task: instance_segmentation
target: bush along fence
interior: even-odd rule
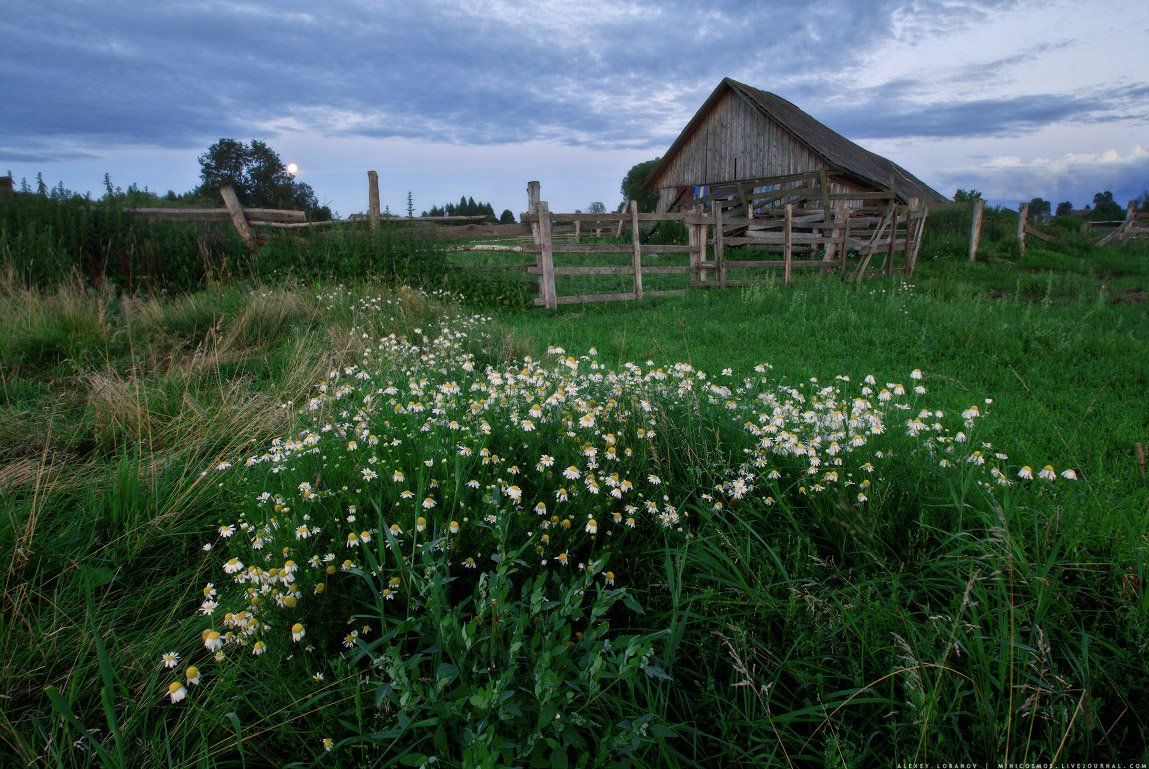
[[[928,209],[914,202],[904,206],[885,193],[850,194],[852,206],[814,205],[804,190],[774,190],[734,199],[708,198],[691,210],[660,213],[640,213],[633,201],[626,212],[614,213],[555,213],[541,200],[538,182],[528,184],[529,208],[519,219],[531,225],[533,245],[514,249],[536,254],[535,264],[474,267],[478,270],[520,270],[539,277],[537,305],[552,308],[562,304],[639,299],[683,293],[686,287],[724,287],[749,285],[778,277],[789,286],[796,270],[818,270],[822,276],[834,273],[847,280],[913,272]],[[630,285],[620,291],[569,294],[559,292],[558,278],[628,277]],[[685,231],[687,244],[643,243],[643,229],[670,222]],[[617,242],[588,244],[580,242],[583,225],[614,234]],[[651,289],[646,277],[678,274],[686,278],[685,286]],[[574,239],[554,235],[557,225],[574,224]],[[762,270],[774,270],[774,275],[763,275]],[[629,240],[621,236],[629,229]]]

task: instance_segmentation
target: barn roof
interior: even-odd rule
[[[688,140],[727,89],[744,99],[766,116],[782,126],[835,169],[879,187],[888,186],[891,177],[895,178],[898,196],[906,200],[917,197],[927,204],[947,203],[947,198],[890,160],[867,150],[834,131],[786,99],[725,77],[676,139],[650,177],[651,186],[667,167],[674,156]]]

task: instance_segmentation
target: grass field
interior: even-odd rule
[[[924,259],[912,285],[808,280],[642,302],[538,310],[500,309],[480,320],[452,300],[378,286],[219,286],[177,297],[133,298],[71,284],[43,292],[8,285],[0,300],[0,537],[7,559],[0,644],[0,748],[16,766],[866,766],[908,761],[1146,760],[1149,490],[1133,445],[1149,442],[1149,252],[1143,247],[1030,254],[976,264]],[[751,430],[765,403],[837,477],[815,494],[805,454],[765,448]],[[830,449],[837,411],[862,408],[885,425],[854,452]],[[586,482],[596,471],[601,482],[660,511],[631,529]],[[276,607],[257,608],[222,566],[228,556],[267,566],[254,578]],[[300,441],[268,470],[241,462],[284,435]],[[217,532],[236,523],[267,533],[258,550]],[[267,627],[250,637],[218,616],[252,611]],[[919,440],[904,428],[923,406],[940,426]],[[965,457],[979,450],[1013,483],[999,486]],[[886,382],[913,387],[919,369],[926,394],[878,398]],[[616,450],[625,492],[593,465]],[[227,658],[215,661],[202,630],[225,631]],[[1049,464],[1080,479],[1022,480]],[[327,550],[355,562],[324,577]],[[863,458],[876,466],[873,485],[858,486]],[[536,499],[557,515],[533,524]],[[209,617],[196,613],[206,596],[221,607]],[[178,678],[186,695],[173,705],[168,684]],[[202,684],[187,683],[185,665],[202,669]],[[183,657],[175,671],[160,662],[169,650]],[[572,484],[556,471],[568,465],[580,472]],[[300,537],[299,525],[329,530]]]

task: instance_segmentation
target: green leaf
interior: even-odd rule
[[[660,667],[656,665],[649,665],[644,667],[644,671],[649,677],[669,681],[673,681],[674,679]]]

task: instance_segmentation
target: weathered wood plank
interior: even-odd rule
[[[223,200],[238,234],[245,243],[249,251],[255,252],[256,246],[255,238],[247,222],[246,216],[233,187],[226,185],[220,189],[220,195]]]
[[[784,284],[791,285],[792,255],[793,250],[792,245],[792,206],[788,204],[785,209],[785,224],[783,232],[784,240]]]
[[[229,209],[225,207],[214,209],[137,208],[127,209],[129,214],[137,218],[179,221],[228,221],[232,218]],[[305,222],[305,212],[279,209],[244,208],[244,216],[263,221],[296,222]]]
[[[785,268],[787,264],[786,259],[780,260],[726,260],[726,266],[728,270],[736,269]],[[791,269],[822,268],[825,264],[820,260],[807,259],[795,260],[791,259],[789,263]]]
[[[377,171],[373,170],[368,170],[369,194],[369,225],[371,229],[377,229],[379,225],[381,216],[380,207],[379,181]]]
[[[551,237],[551,222],[549,214],[549,207],[545,201],[538,201],[537,210],[539,214],[538,229],[538,242],[541,247],[538,259],[538,265],[540,272],[540,292],[543,303],[548,309],[554,309],[557,305],[554,268]]]
[[[605,275],[633,275],[634,270],[633,266],[588,266],[554,267],[554,274],[557,276],[582,276]]]
[[[712,209],[715,220],[713,250],[714,256],[714,260],[717,265],[717,279],[720,286],[725,285],[726,275],[726,270],[724,248],[724,225],[721,205],[717,202],[712,203]]]
[[[623,301],[634,300],[638,298],[634,292],[623,292],[619,293],[609,293],[563,296],[557,298],[557,304],[564,305],[598,302]],[[680,296],[685,294],[685,289],[668,289],[670,290],[647,291],[644,297],[649,298],[669,296]],[[533,301],[536,306],[541,306],[543,301],[537,298]]]
[[[574,244],[552,243],[552,253],[559,254],[613,254],[632,253],[632,246],[619,244]]]
[[[312,222],[282,222],[264,221],[249,219],[248,222],[249,226],[257,226],[281,229],[303,229],[333,226],[335,222],[331,220],[318,221]]]
[[[1017,238],[1019,245],[1020,256],[1024,256],[1026,248],[1025,240],[1026,232],[1026,225],[1028,217],[1029,205],[1027,202],[1019,206],[1017,232]]]
[[[514,264],[510,265],[456,265],[456,269],[475,272],[525,272],[529,274],[535,275],[539,274],[539,270],[536,264]]]
[[[755,236],[743,237],[725,237],[724,242],[726,246],[747,245],[777,245],[786,243],[786,233],[782,232],[763,232]],[[825,235],[818,235],[791,231],[790,242],[796,244],[823,245],[832,241],[832,237]]]
[[[642,269],[643,275],[670,274],[690,274],[697,271],[696,267],[689,265],[665,266],[653,266],[643,265]]]
[[[633,264],[633,278],[634,292],[639,299],[644,297],[642,275],[642,248],[640,240],[640,222],[637,201],[631,201]]]
[[[984,213],[984,200],[977,197],[974,201],[973,216],[971,224],[969,253],[968,258],[970,262],[976,261],[977,253],[979,247]]]
[[[644,223],[670,221],[679,221],[685,224],[703,222],[708,224],[714,221],[708,215],[691,212],[639,212],[638,220]],[[555,213],[551,214],[552,221],[568,223],[581,222],[616,222],[631,223],[633,216],[629,212],[620,214],[609,214]],[[538,221],[538,215],[529,211],[520,214],[520,223],[533,223]]]

